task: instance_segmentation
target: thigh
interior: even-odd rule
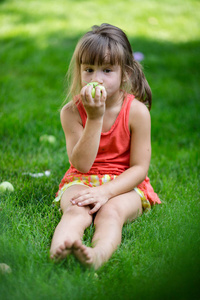
[[[63,212],[67,210],[71,205],[72,207],[71,201],[70,201],[74,195],[75,195],[79,192],[83,190],[90,188],[84,185],[76,184],[75,184],[66,189],[61,198],[60,205],[61,209]],[[87,207],[88,210],[91,208]]]
[[[135,219],[142,214],[142,202],[140,197],[134,190],[127,193],[122,194],[112,198],[102,207],[102,213],[103,211],[106,213],[110,210],[114,210],[119,215],[122,222],[123,223],[134,220]]]

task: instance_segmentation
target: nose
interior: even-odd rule
[[[93,76],[92,81],[97,82],[100,84],[103,84],[103,80],[101,75],[101,71],[97,70],[93,73]]]

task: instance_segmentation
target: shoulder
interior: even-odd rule
[[[143,125],[148,125],[150,126],[151,119],[149,110],[148,109],[145,104],[135,98],[132,102],[131,105],[130,110],[129,121],[129,125],[131,128]]]
[[[76,106],[73,101],[70,101],[70,102],[63,106],[60,112],[60,116],[61,122],[63,127],[68,126],[68,124],[72,124],[71,125],[77,122],[80,123],[81,123],[81,120],[80,115]]]
[[[74,115],[72,116],[77,115],[78,115],[78,110],[76,106],[73,101],[71,101],[69,102],[63,106],[60,112],[60,115],[61,119],[67,116]]]
[[[135,118],[139,117],[146,118],[150,118],[150,113],[148,109],[145,104],[135,98],[134,99],[131,104],[130,111],[130,116]]]
[[[62,115],[71,111],[72,112],[76,106],[75,106],[73,101],[71,99],[71,101],[65,104],[62,108],[60,112],[60,115]]]

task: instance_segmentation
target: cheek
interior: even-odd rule
[[[82,77],[80,83],[81,83],[81,87],[85,86],[84,85],[84,81]]]
[[[82,73],[81,80],[84,85],[86,84],[84,83],[89,83],[91,79],[91,74],[89,73],[84,73],[86,72]]]
[[[86,75],[82,73],[81,76],[81,85],[82,87],[86,85],[88,81],[87,78],[87,76]]]

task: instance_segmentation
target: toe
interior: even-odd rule
[[[73,248],[76,250],[80,249],[82,245],[81,241],[80,240],[76,240],[73,244]]]

